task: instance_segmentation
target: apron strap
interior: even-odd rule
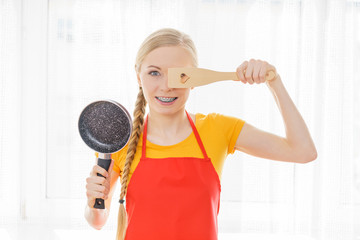
[[[203,144],[199,134],[198,133],[198,132],[190,116],[186,110],[185,111],[186,113],[192,128],[195,135],[196,139],[205,159],[208,159],[208,157]]]
[[[200,148],[205,159],[208,159],[208,157],[201,139],[197,130],[190,116],[186,110],[185,111],[186,113],[191,126],[197,141]],[[146,146],[147,132],[148,114],[145,119],[144,126],[143,135],[142,154],[142,158],[145,158],[146,156]]]
[[[145,158],[146,156],[146,147],[147,131],[148,115],[147,115],[145,119],[143,132],[143,136],[142,151],[142,157],[140,158]]]

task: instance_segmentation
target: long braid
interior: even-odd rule
[[[144,121],[145,110],[146,106],[146,101],[143,94],[142,88],[140,86],[139,91],[137,96],[137,100],[135,105],[133,125],[132,135],[130,140],[126,157],[125,164],[122,176],[121,185],[121,189],[120,200],[124,200],[127,190],[127,184],[131,166],[135,155],[138,142],[141,134]],[[118,215],[117,240],[122,240],[125,238],[125,234],[127,227],[127,215],[124,206],[124,204],[120,204]]]

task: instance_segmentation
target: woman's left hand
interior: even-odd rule
[[[256,83],[258,84],[266,82],[266,74],[270,71],[274,71],[275,75],[274,79],[278,77],[275,67],[265,61],[252,59],[249,61],[244,61],[236,70],[237,75],[238,79],[244,83],[244,84],[248,83],[252,85],[252,84]]]

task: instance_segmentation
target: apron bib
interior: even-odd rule
[[[148,116],[145,120],[143,136],[142,155],[140,161],[135,170],[129,183],[126,198],[126,209],[128,217],[128,225],[126,233],[125,240],[217,240],[218,230],[218,226],[217,217],[219,212],[221,187],[218,175],[211,161],[206,152],[196,128],[189,114],[186,112],[188,118],[204,158],[182,157],[156,158],[146,158],[146,151],[147,125]]]

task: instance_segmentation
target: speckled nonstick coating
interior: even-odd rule
[[[100,100],[102,101],[97,101],[90,104],[81,112],[78,123],[79,132],[84,142],[92,149],[100,153],[113,153],[122,149],[128,143],[132,129],[132,123],[130,115],[124,107],[115,101],[109,100]]]

